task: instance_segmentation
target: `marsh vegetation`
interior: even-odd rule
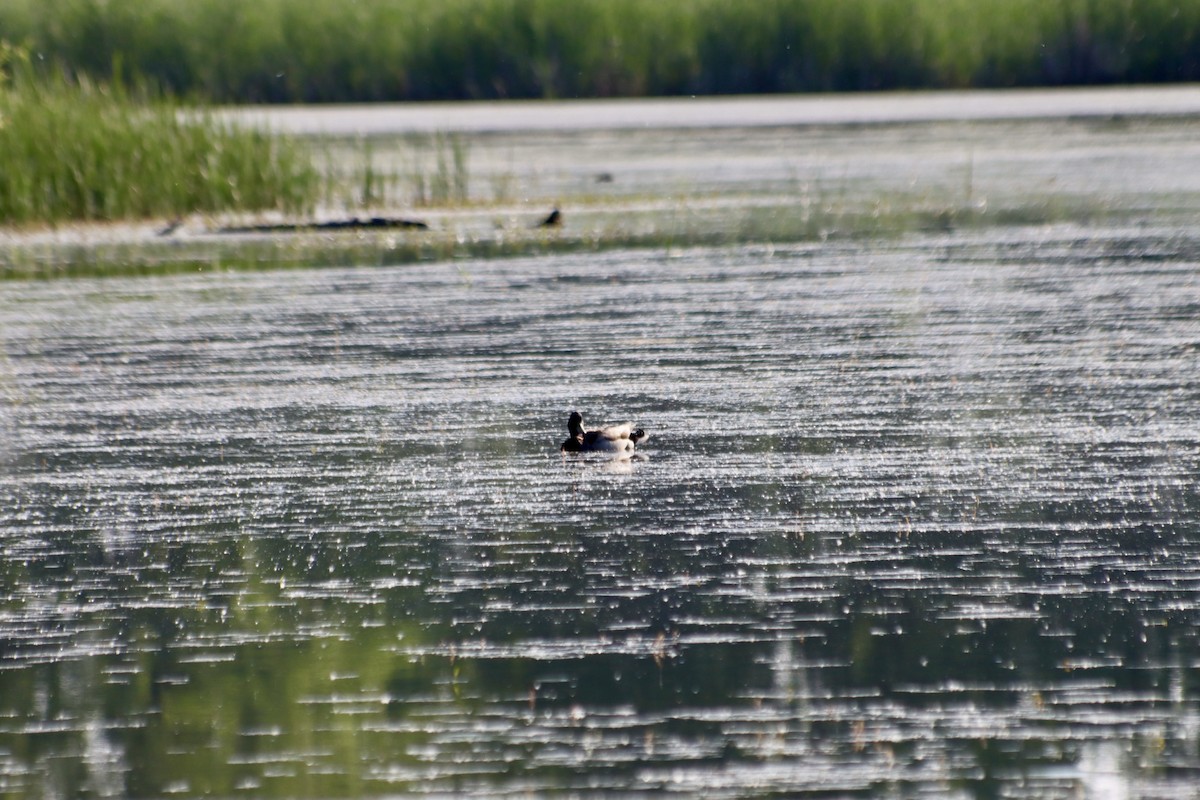
[[[576,0],[567,14],[557,0],[360,0],[354,3],[281,0],[145,0],[134,6],[97,0],[9,0],[0,6],[0,32],[13,41],[24,42],[48,61],[97,77],[145,76],[177,94],[199,94],[222,102],[296,102],[535,97],[582,97],[1154,82],[1200,80],[1200,5],[1174,0],[868,0],[760,0],[750,4],[728,0]]]
[[[198,108],[187,107],[142,85],[94,83],[89,77],[35,73],[24,50],[0,45],[0,225],[23,225],[71,220],[101,221],[235,210],[277,209],[295,212],[311,208],[321,184],[308,152],[286,137],[221,121]]]
[[[311,214],[317,207],[347,209],[387,206],[451,206],[472,203],[469,188],[469,144],[456,135],[404,136],[401,162],[379,163],[372,138],[336,143],[277,134],[267,128],[234,122],[199,105],[181,102],[144,84],[96,83],[86,76],[42,75],[30,70],[27,51],[0,43],[0,226],[15,228],[72,222],[104,222],[169,218],[195,214],[274,212],[293,216]]]

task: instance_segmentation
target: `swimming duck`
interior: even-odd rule
[[[632,454],[638,443],[649,437],[643,429],[633,429],[630,423],[603,427],[592,431],[584,431],[582,414],[576,411],[570,414],[568,425],[569,437],[562,443],[560,450],[564,452],[603,452]]]

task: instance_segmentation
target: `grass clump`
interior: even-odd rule
[[[299,146],[263,131],[239,128],[142,88],[130,89],[118,82],[106,86],[84,77],[69,78],[60,74],[35,76],[23,51],[4,44],[0,48],[0,225],[18,225],[76,220],[95,221],[172,216],[193,212],[278,209],[297,212],[311,207],[320,190],[320,178]]]

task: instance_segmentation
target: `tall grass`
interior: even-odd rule
[[[202,211],[281,209],[296,211],[310,207],[320,190],[320,178],[298,146],[262,131],[235,128],[151,92],[126,88],[122,83],[100,84],[84,76],[72,78],[33,75],[18,50],[6,47],[0,57],[0,224],[156,217]]]
[[[136,4],[97,0],[5,0],[0,5],[0,36],[27,43],[42,57],[99,78],[112,79],[114,70],[147,76],[175,93],[197,93],[219,101],[268,102],[647,95],[982,86],[1047,85],[1200,80],[1200,3],[1190,0],[707,0],[361,0],[140,0]]]

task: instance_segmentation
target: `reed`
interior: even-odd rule
[[[0,225],[52,223],[68,220],[109,220],[171,216],[195,212],[275,209],[298,211],[310,209],[319,190],[319,177],[298,145],[260,130],[240,129],[145,89],[93,82],[89,77],[36,76],[27,68],[21,51],[7,46],[0,57],[0,113]]]
[[[323,202],[330,209],[354,210],[403,207],[442,208],[461,207],[485,202],[484,198],[471,196],[470,144],[463,136],[453,133],[437,133],[429,135],[413,134],[398,139],[365,137],[332,141],[304,140],[324,180]],[[506,176],[496,176],[492,180],[501,180]]]
[[[650,95],[1114,83],[1200,80],[1200,3],[1171,0],[706,0],[572,0],[569,14],[558,0],[361,0],[350,4],[336,0],[141,0],[137,4],[89,0],[6,0],[0,6],[0,34],[28,44],[50,64],[60,64],[102,80],[145,75],[173,93],[233,102],[284,102]]]

